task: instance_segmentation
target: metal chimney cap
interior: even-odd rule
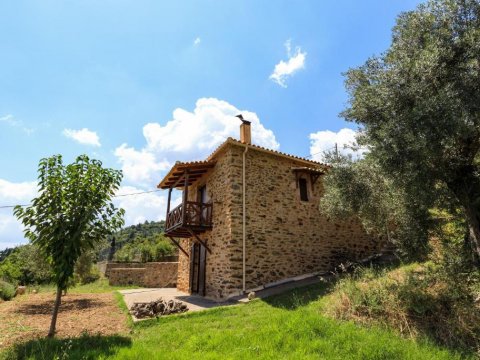
[[[239,114],[235,116],[235,117],[239,118],[242,122],[244,124],[249,125],[252,123],[249,121],[244,119],[242,115],[243,114]]]

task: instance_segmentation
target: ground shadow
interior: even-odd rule
[[[300,307],[308,305],[311,302],[316,300],[332,291],[336,281],[336,278],[331,278],[329,281],[321,282],[290,290],[284,293],[267,297],[261,300],[274,307],[290,310],[294,310]]]
[[[87,308],[100,307],[105,305],[105,302],[92,299],[78,298],[80,299],[74,298],[75,299],[62,298],[62,302],[60,308],[60,312],[64,312],[69,311],[86,309]],[[14,312],[18,313],[25,315],[47,315],[51,314],[54,306],[54,301],[43,301],[36,304],[32,304],[30,303],[19,306]]]
[[[210,300],[200,296],[195,296],[183,295],[181,296],[175,296],[175,299],[178,300],[182,301],[188,304],[191,304],[196,305],[202,307],[206,309],[212,308],[220,306],[233,305],[238,303],[239,302],[233,300],[229,300],[222,302],[217,302],[213,300]]]
[[[42,338],[15,345],[4,354],[4,359],[39,359],[43,360],[64,359],[96,359],[99,357],[113,356],[119,349],[127,347],[131,347],[132,343],[131,339],[127,337],[117,335],[107,336],[85,334],[78,338],[70,338],[58,339]]]

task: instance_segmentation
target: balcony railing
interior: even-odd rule
[[[189,228],[194,231],[204,231],[212,226],[212,203],[205,203],[188,201],[179,205],[168,213],[166,218],[165,231],[167,234],[172,231],[179,229],[185,229]]]

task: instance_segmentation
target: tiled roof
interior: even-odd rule
[[[204,174],[215,165],[215,161],[207,161],[199,161],[183,162],[177,161],[168,173],[163,179],[156,187],[159,188],[166,189],[172,187],[183,187],[185,184],[185,170],[189,170],[188,186],[194,182]]]
[[[314,173],[324,174],[324,169],[315,168],[309,167],[291,167],[292,171],[303,171],[307,172]]]
[[[324,168],[329,168],[330,166],[324,163],[319,162],[302,157],[281,152],[276,150],[270,149],[258,145],[248,144],[249,148],[251,148],[270,153],[274,155],[290,158],[294,160],[299,160],[303,162],[306,162],[315,166],[316,167],[320,166]],[[233,144],[243,146],[245,146],[245,144],[233,138],[230,137],[225,141],[206,159],[209,160],[213,159],[216,154],[228,144]]]
[[[195,170],[195,173],[190,174],[189,183],[190,185],[192,183],[213,167],[215,163],[214,158],[223,148],[229,144],[245,147],[245,144],[233,138],[229,137],[204,161],[176,162],[169,172],[157,186],[159,188],[166,189],[174,185],[177,187],[183,187],[185,178],[184,180],[183,176],[185,169]],[[270,149],[257,145],[249,144],[248,147],[254,150],[262,151],[277,156],[279,156],[297,161],[305,164],[309,166],[292,168],[293,171],[297,170],[301,170],[313,172],[322,172],[330,167],[329,165],[302,157],[297,156]]]

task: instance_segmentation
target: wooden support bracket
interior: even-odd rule
[[[311,182],[312,190],[314,189],[314,185],[316,181],[317,181],[321,174],[316,173],[312,173],[311,172],[310,177]]]
[[[169,236],[166,236],[184,253],[188,258],[189,256],[189,255],[181,246],[178,241],[176,241],[173,237]]]
[[[193,237],[203,246],[206,248],[209,253],[211,253],[211,251],[208,247],[205,242],[200,239],[199,236],[190,229],[189,228],[187,229],[192,236]]]

